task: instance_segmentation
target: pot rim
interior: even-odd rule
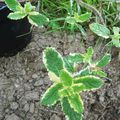
[[[20,3],[31,2],[31,3],[39,0],[18,0]],[[5,3],[4,0],[2,1],[0,0],[0,3]]]
[[[1,8],[0,6],[0,11],[8,7],[7,6],[7,5],[4,4]]]

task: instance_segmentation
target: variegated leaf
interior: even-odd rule
[[[102,80],[98,77],[97,77],[90,75],[89,76],[85,76],[76,78],[74,81],[75,84],[79,84],[82,83],[85,87],[84,91],[85,90],[92,90],[100,88],[104,83],[103,80]]]
[[[60,90],[62,89],[62,84],[60,83],[52,85],[48,90],[47,88],[47,90],[43,96],[42,95],[41,103],[44,105],[51,106],[55,104],[56,104],[56,102],[60,100],[59,91]]]
[[[63,98],[61,102],[62,107],[65,114],[67,120],[82,120],[82,115],[83,117],[82,113],[78,113],[75,111],[74,110],[70,105],[67,98]]]
[[[78,113],[83,113],[84,109],[83,102],[80,96],[78,95],[80,94],[75,94],[71,96],[69,96],[67,97],[70,105],[72,107],[70,108],[74,108],[72,109]]]
[[[53,48],[49,47],[51,48],[46,48],[43,53],[43,61],[47,69],[47,70],[52,72],[57,76],[59,77],[60,73],[61,70],[64,69],[64,64],[62,56]]]

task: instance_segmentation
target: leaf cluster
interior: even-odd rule
[[[10,10],[14,12],[12,12],[8,15],[8,19],[9,18],[13,20],[19,20],[24,18],[27,17],[29,22],[33,25],[37,26],[41,26],[47,23],[48,23],[49,19],[44,15],[39,13],[40,12],[36,12],[36,7],[31,4],[30,2],[26,2],[24,5],[24,7],[17,1],[19,0],[5,0],[5,2]]]
[[[44,105],[50,106],[55,105],[58,101],[61,102],[61,105],[65,114],[66,118],[70,120],[82,120],[82,115],[84,110],[84,106],[83,101],[80,96],[79,94],[83,91],[86,91],[95,90],[99,88],[103,85],[104,81],[99,77],[97,76],[106,76],[106,74],[100,69],[105,66],[109,63],[111,58],[110,55],[106,54],[102,59],[93,64],[92,59],[93,54],[94,52],[92,48],[90,47],[85,54],[81,54],[77,53],[69,55],[70,56],[63,57],[53,48],[49,47],[51,48],[46,48],[43,53],[43,61],[48,71],[48,76],[49,74],[50,79],[54,84],[49,88],[48,89],[42,97],[41,102]],[[76,68],[75,66],[80,63],[81,63],[85,64],[85,68],[80,70],[76,76],[73,74],[76,73]],[[92,75],[91,73],[92,71]]]
[[[116,47],[119,47],[120,49],[120,28],[118,27],[113,27],[111,32],[109,28],[108,28],[104,25],[97,23],[93,23],[90,25],[90,29],[96,34],[101,37],[105,38],[106,39],[110,38],[111,40],[109,43]]]

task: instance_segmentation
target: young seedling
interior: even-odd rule
[[[48,106],[52,106],[56,104],[59,101],[61,104],[62,108],[67,120],[82,120],[83,116],[84,108],[83,100],[81,98],[79,94],[83,91],[95,90],[101,87],[104,83],[104,81],[99,77],[94,76],[89,74],[87,75],[74,77],[73,73],[68,71],[66,67],[66,63],[68,62],[65,62],[63,57],[53,48],[46,48],[43,53],[43,61],[48,71],[48,76],[49,74],[50,79],[53,83],[53,85],[49,88],[48,89],[42,97],[41,100],[41,104]],[[74,58],[73,58],[75,62],[81,62],[81,58],[83,61],[84,56],[80,57],[76,55]],[[106,63],[103,62],[103,63],[99,61],[97,64],[98,66],[103,67]]]
[[[94,52],[93,48],[91,47],[90,46],[87,50],[87,52],[83,54],[79,53],[77,53],[71,54],[66,57],[64,57],[64,60],[66,64],[65,64],[68,71],[75,74],[73,75],[76,76],[80,76],[89,75],[93,75],[105,78],[107,77],[107,74],[101,69],[104,67],[111,61],[111,55],[106,53],[102,58],[102,59],[94,61],[92,60]],[[82,69],[78,70],[77,68],[78,68],[80,64],[84,64],[82,65]]]
[[[30,2],[26,2],[24,5],[24,7],[17,1],[19,0],[5,0],[5,2],[8,7],[12,12],[8,15],[8,19],[9,18],[13,20],[19,20],[24,18],[27,17],[29,22],[33,25],[37,26],[41,26],[47,23],[49,20],[45,15],[41,14],[35,10],[37,8],[34,6],[32,6]]]
[[[61,4],[61,9],[63,9],[64,8],[67,13],[67,16],[66,14],[64,15],[60,15],[63,17],[60,17],[52,18],[49,23],[49,27],[53,29],[50,31],[55,30],[53,31],[57,30],[62,29],[66,30],[64,29],[70,30],[70,32],[74,32],[75,30],[79,30],[85,38],[86,36],[86,32],[83,27],[82,25],[84,22],[88,22],[90,19],[92,14],[90,13],[92,12],[84,12],[84,14],[82,14],[81,10],[80,12],[80,7],[77,3],[76,0],[68,0],[71,2],[69,3],[68,1],[67,5],[65,5],[66,3],[66,2],[64,3],[63,1],[63,3],[65,6],[62,6]]]
[[[65,23],[69,24],[70,26],[71,24],[71,30],[75,28],[75,27],[79,29],[83,36],[84,35],[85,37],[85,33],[86,34],[84,29],[83,28],[81,24],[89,20],[90,20],[92,14],[87,12],[84,14],[79,15],[78,13],[74,13],[74,16],[67,16],[65,19]]]
[[[112,32],[111,34],[111,32],[106,26],[98,23],[92,23],[90,26],[90,28],[93,32],[99,36],[105,38],[106,39],[110,39],[112,40],[108,43],[107,44],[106,46],[109,45],[112,47],[113,46],[117,47],[119,51],[117,52],[119,52],[118,57],[119,61],[120,59],[120,28],[118,27],[113,27]]]
[[[118,47],[120,48],[120,28],[118,27],[113,27],[112,32],[111,34],[111,32],[106,26],[98,23],[92,23],[91,25],[90,23],[90,28],[93,32],[99,36],[104,38],[107,39],[109,38],[112,39],[109,43],[111,43],[113,46]]]
[[[90,20],[92,14],[89,12],[87,12],[83,14],[74,13],[73,15],[69,15],[63,18],[62,16],[62,18],[58,18],[51,20],[49,25],[54,29],[54,28],[58,29],[62,28],[66,29],[64,28],[70,29],[71,32],[73,32],[77,29],[79,29],[83,36],[85,37],[86,35],[86,33],[83,27],[82,28],[82,23],[86,22]],[[61,21],[65,22],[64,23],[63,27],[61,27],[57,24],[58,20],[60,22]]]

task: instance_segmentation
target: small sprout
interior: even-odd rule
[[[93,23],[90,25],[90,29],[96,34],[101,37],[105,38],[106,39],[110,38],[111,40],[110,44],[111,42],[112,44],[112,45],[120,48],[120,28],[116,27],[113,27],[113,28],[112,32],[115,34],[112,34],[108,28],[104,25],[97,23]]]
[[[120,28],[116,27],[113,27],[113,31],[114,35],[112,35],[112,41],[113,45],[120,48]]]
[[[65,19],[65,23],[67,23],[71,26],[71,30],[74,28],[78,28],[84,37],[85,36],[86,36],[85,30],[83,28],[80,24],[89,20],[90,20],[92,14],[87,12],[84,14],[79,15],[78,13],[74,13],[74,16],[67,16]]]
[[[74,74],[74,76],[78,76],[91,75],[95,75],[101,77],[106,77],[106,74],[103,70],[102,72],[102,68],[106,66],[111,60],[111,55],[109,54],[105,54],[101,60],[97,60],[97,62],[92,60],[94,52],[93,48],[91,47],[90,46],[87,50],[87,52],[83,54],[79,53],[71,55],[73,56],[69,55],[68,56],[64,58],[65,62],[66,68],[69,72],[77,72]],[[77,64],[78,65],[80,64],[82,63],[84,64],[82,70],[79,70],[78,72],[76,69]],[[70,71],[72,70],[70,69],[73,68],[71,69],[76,71]],[[76,66],[74,65],[76,64]]]
[[[85,22],[89,20],[90,20],[92,14],[87,12],[84,14],[78,15],[80,14],[76,13],[75,12],[74,17],[76,21],[76,22],[81,23]]]

